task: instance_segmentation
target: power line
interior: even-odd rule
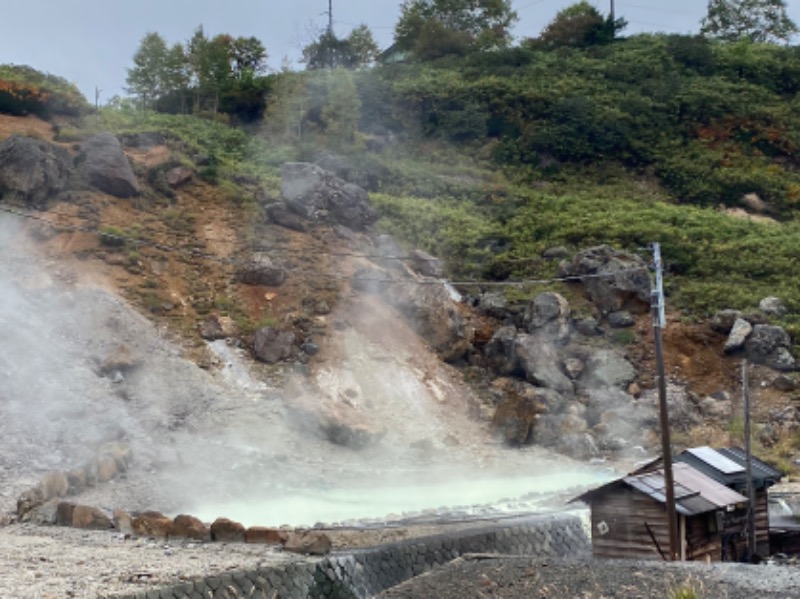
[[[387,284],[441,285],[447,283],[455,287],[482,287],[497,288],[512,287],[517,288],[531,286],[581,282],[585,280],[614,277],[620,274],[635,272],[648,271],[648,266],[639,266],[608,273],[599,273],[537,279],[524,279],[516,281],[493,281],[477,280],[449,281],[437,279],[426,279],[410,280],[365,276],[324,273],[294,268],[289,272],[296,274],[304,274],[319,278],[347,281],[361,281],[366,283]],[[244,266],[251,263],[249,259],[235,258],[226,258],[197,249],[170,245],[99,230],[99,228],[71,225],[59,225],[41,216],[0,203],[0,212],[35,221],[55,229],[95,234],[102,238],[111,239],[125,243],[131,243],[140,247],[149,247],[163,252],[184,254],[194,258],[204,259],[230,266]],[[312,252],[297,250],[305,256],[312,255],[334,257],[351,257],[381,260],[408,260],[411,256],[394,256],[374,255],[344,252]]]

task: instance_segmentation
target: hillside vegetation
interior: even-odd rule
[[[800,289],[792,271],[800,253],[800,174],[796,149],[800,143],[800,48],[754,43],[713,41],[700,36],[639,35],[596,47],[543,49],[536,44],[433,61],[390,64],[359,71],[333,70],[270,75],[264,121],[247,129],[234,128],[218,120],[140,111],[124,102],[89,115],[69,86],[47,88],[51,104],[80,107],[86,116],[60,127],[60,140],[77,140],[101,128],[119,133],[166,131],[176,161],[190,165],[197,154],[210,159],[197,169],[202,178],[221,187],[221,197],[244,203],[277,196],[279,164],[289,160],[315,160],[327,151],[350,159],[350,178],[367,188],[382,217],[379,225],[410,246],[422,247],[446,259],[451,277],[461,280],[520,281],[552,277],[555,267],[539,259],[544,248],[561,244],[573,249],[603,242],[642,253],[651,241],[660,241],[665,255],[669,301],[688,317],[704,317],[721,308],[753,309],[765,295],[780,295],[794,314],[800,313]],[[720,209],[738,207],[746,194],[756,194],[763,202],[761,220],[735,218]],[[60,80],[2,67],[3,85],[20,85],[20,74],[31,76],[27,84]],[[783,324],[797,337],[800,321],[790,315]]]

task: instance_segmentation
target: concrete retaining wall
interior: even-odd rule
[[[270,599],[365,599],[467,553],[489,553],[538,557],[578,557],[589,553],[590,545],[579,518],[571,515],[561,514],[513,519],[482,528],[475,528],[344,553],[334,553],[316,562],[295,563],[288,566],[260,568],[256,570],[227,573],[169,587],[119,597],[119,599],[232,598],[247,597]]]

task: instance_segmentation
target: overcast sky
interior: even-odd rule
[[[201,23],[209,37],[221,33],[259,38],[267,48],[270,68],[279,69],[284,59],[296,65],[301,50],[327,22],[328,0],[0,0],[0,63],[24,64],[65,78],[77,84],[89,99],[94,100],[95,86],[101,89],[101,104],[115,94],[123,94],[127,69],[140,40],[149,31],[158,32],[170,43],[187,40]],[[616,12],[630,23],[626,34],[648,31],[696,33],[706,9],[706,0],[616,0]],[[392,44],[393,28],[398,18],[401,0],[332,0],[336,34],[344,37],[358,24],[367,23],[382,48]],[[512,0],[520,18],[514,32],[518,38],[536,36],[558,11],[576,0]],[[787,0],[790,16],[800,24],[800,0]],[[604,13],[608,11],[610,0],[593,0]]]

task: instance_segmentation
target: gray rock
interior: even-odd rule
[[[776,297],[766,297],[759,302],[759,309],[766,314],[779,317],[784,316],[788,311],[785,305],[781,299]]]
[[[287,163],[281,166],[281,194],[288,208],[309,221],[333,224],[338,223],[349,227],[354,230],[363,230],[377,219],[377,214],[372,208],[366,191],[358,186],[348,183],[331,173],[313,164],[307,163]]]
[[[174,189],[181,187],[191,181],[194,175],[192,170],[184,166],[178,166],[169,170],[166,174],[166,181],[169,186]]]
[[[574,392],[573,382],[561,371],[561,359],[555,347],[546,339],[538,335],[521,334],[516,337],[514,349],[519,365],[527,380],[537,385],[551,389],[563,394],[570,395]]]
[[[10,200],[16,200],[22,204],[40,208],[45,206],[49,200],[66,188],[72,165],[68,152],[62,148],[41,140],[14,135],[0,143],[0,196]]]
[[[635,320],[630,312],[624,310],[622,311],[616,311],[608,314],[608,324],[613,328],[627,328],[631,327],[635,324]]]
[[[255,354],[258,359],[269,364],[273,364],[283,360],[289,359],[294,354],[295,334],[290,331],[281,330],[271,327],[264,327],[257,330],[255,334],[254,347]]]
[[[573,325],[579,334],[589,337],[602,335],[602,330],[600,329],[598,321],[592,317],[586,317],[574,320]]]
[[[651,283],[646,263],[639,256],[603,245],[584,250],[578,253],[571,262],[562,262],[559,275],[567,277],[575,277],[582,282],[590,299],[605,313],[626,309],[636,309],[643,310],[649,306]]]
[[[767,365],[782,370],[788,370],[794,368],[794,360],[787,350],[791,345],[791,340],[788,334],[782,327],[770,325],[759,324],[754,326],[753,331],[745,343],[748,356],[754,363]]]
[[[105,132],[93,136],[84,141],[81,148],[86,157],[82,167],[92,185],[103,192],[122,198],[128,198],[139,194],[139,186],[131,166],[123,151],[119,140],[111,133]]]
[[[542,257],[549,260],[557,260],[564,259],[568,257],[569,253],[566,247],[562,246],[558,246],[545,249],[542,254]]]
[[[523,315],[523,321],[528,332],[532,333],[538,329],[543,329],[543,332],[561,341],[569,336],[569,319],[571,311],[568,301],[558,293],[548,292],[538,295],[528,304]]]
[[[591,351],[585,361],[585,367],[579,381],[584,388],[589,389],[608,387],[613,387],[624,389],[636,378],[636,372],[631,363],[615,350],[611,349],[597,349]]]
[[[266,205],[265,210],[271,222],[288,229],[300,232],[304,232],[308,229],[301,218],[289,211],[289,210],[283,202],[278,202]]]
[[[481,294],[478,298],[478,308],[486,314],[498,318],[502,318],[507,313],[508,307],[508,302],[503,292],[499,291],[493,291]]]
[[[742,348],[753,329],[752,325],[746,320],[738,318],[733,325],[731,329],[727,340],[724,346],[724,350],[727,354],[733,352]]]
[[[250,285],[279,286],[283,284],[287,277],[287,272],[284,267],[273,264],[271,259],[265,254],[261,253],[256,253],[253,258],[243,265],[237,273],[237,277],[240,282]]]
[[[731,330],[737,320],[743,318],[742,311],[726,309],[717,312],[711,319],[710,324],[711,328],[715,331],[724,334],[728,334]]]
[[[410,254],[410,265],[413,270],[419,274],[430,277],[441,278],[445,272],[439,259],[421,250],[415,249]]]
[[[466,322],[444,285],[420,285],[405,282],[393,284],[385,294],[389,302],[401,313],[412,328],[439,353],[445,361],[451,362],[462,358],[472,346],[474,331]]]
[[[516,327],[511,326],[505,326],[497,329],[491,339],[484,347],[484,355],[490,368],[500,375],[508,375],[514,373],[517,369],[517,360],[515,348],[517,333]]]
[[[800,388],[800,383],[796,379],[791,377],[784,374],[780,374],[772,381],[772,385],[776,390],[784,392],[789,392],[794,391]]]

